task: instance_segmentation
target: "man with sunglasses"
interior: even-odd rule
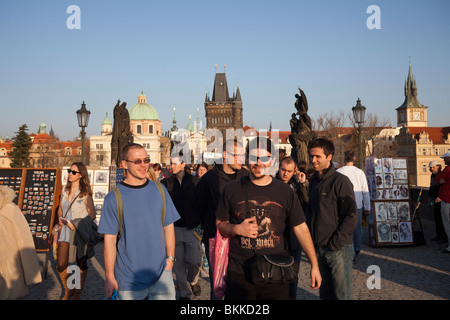
[[[265,137],[257,137],[250,142],[248,151],[250,170],[250,176],[228,183],[223,191],[216,211],[217,223],[219,230],[223,236],[230,238],[228,271],[225,296],[225,300],[252,300],[256,299],[289,300],[289,284],[279,285],[255,285],[248,277],[250,271],[252,258],[256,255],[268,254],[273,255],[288,255],[286,234],[292,228],[306,255],[311,263],[311,287],[316,289],[320,287],[321,278],[313,244],[298,197],[286,183],[271,177],[276,161],[275,157],[276,151],[271,140]],[[247,212],[246,199],[249,203]]]
[[[175,252],[175,241],[174,224],[180,217],[165,187],[165,209],[164,222],[162,218],[163,199],[155,183],[147,179],[147,171],[150,161],[146,151],[142,145],[133,143],[126,146],[122,151],[122,161],[121,166],[127,171],[123,182],[117,185],[122,198],[123,210],[123,221],[121,237],[118,242],[119,223],[116,196],[113,190],[105,196],[98,232],[104,234],[105,278],[105,298],[111,298],[114,289],[118,291],[121,298],[125,300],[175,300],[175,291],[172,274],[172,270]]]

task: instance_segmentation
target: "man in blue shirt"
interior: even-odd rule
[[[166,205],[164,223],[161,220],[163,201],[155,183],[147,179],[146,175],[150,160],[143,146],[134,143],[126,146],[122,152],[122,167],[126,169],[126,176],[123,182],[117,186],[121,194],[123,205],[123,223],[121,237],[117,243],[117,237],[119,229],[119,223],[115,193],[111,192],[105,197],[98,232],[104,234],[105,280],[105,297],[110,298],[114,289],[117,290],[122,299],[175,300],[175,289],[172,275],[175,247],[174,222],[179,219],[179,215],[166,189],[164,187]]]

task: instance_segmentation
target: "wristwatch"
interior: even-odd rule
[[[175,261],[175,257],[169,256],[167,256],[167,260],[168,259],[174,262]]]

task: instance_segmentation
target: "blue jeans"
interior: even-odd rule
[[[362,244],[361,246],[362,240],[362,218],[363,208],[359,208],[361,209],[358,209],[358,223],[355,230],[353,237],[354,252],[354,256],[356,256],[357,252],[358,254],[362,248]]]
[[[344,246],[340,251],[331,251],[327,246],[316,249],[319,268],[322,278],[322,283],[319,292],[321,300],[353,300],[352,283],[353,277],[352,273],[353,257],[353,245],[349,244]]]
[[[175,300],[175,288],[173,279],[172,270],[164,270],[161,276],[156,283],[155,283],[150,287],[146,289],[134,291],[124,291],[119,289],[119,293],[121,300]]]

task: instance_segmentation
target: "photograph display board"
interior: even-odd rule
[[[48,239],[52,230],[56,210],[59,203],[59,196],[61,187],[60,180],[60,170],[56,169],[47,169],[25,168],[23,169],[0,169],[0,185],[5,185],[11,187],[15,191],[17,196],[14,201],[18,206],[24,215],[29,225],[34,242],[36,251],[49,251],[49,246]]]
[[[406,158],[379,158],[370,157],[366,159],[366,174],[371,198],[372,206],[371,214],[369,216],[369,241],[371,246],[396,245],[406,245],[413,244],[413,228],[411,212],[407,162]]]

